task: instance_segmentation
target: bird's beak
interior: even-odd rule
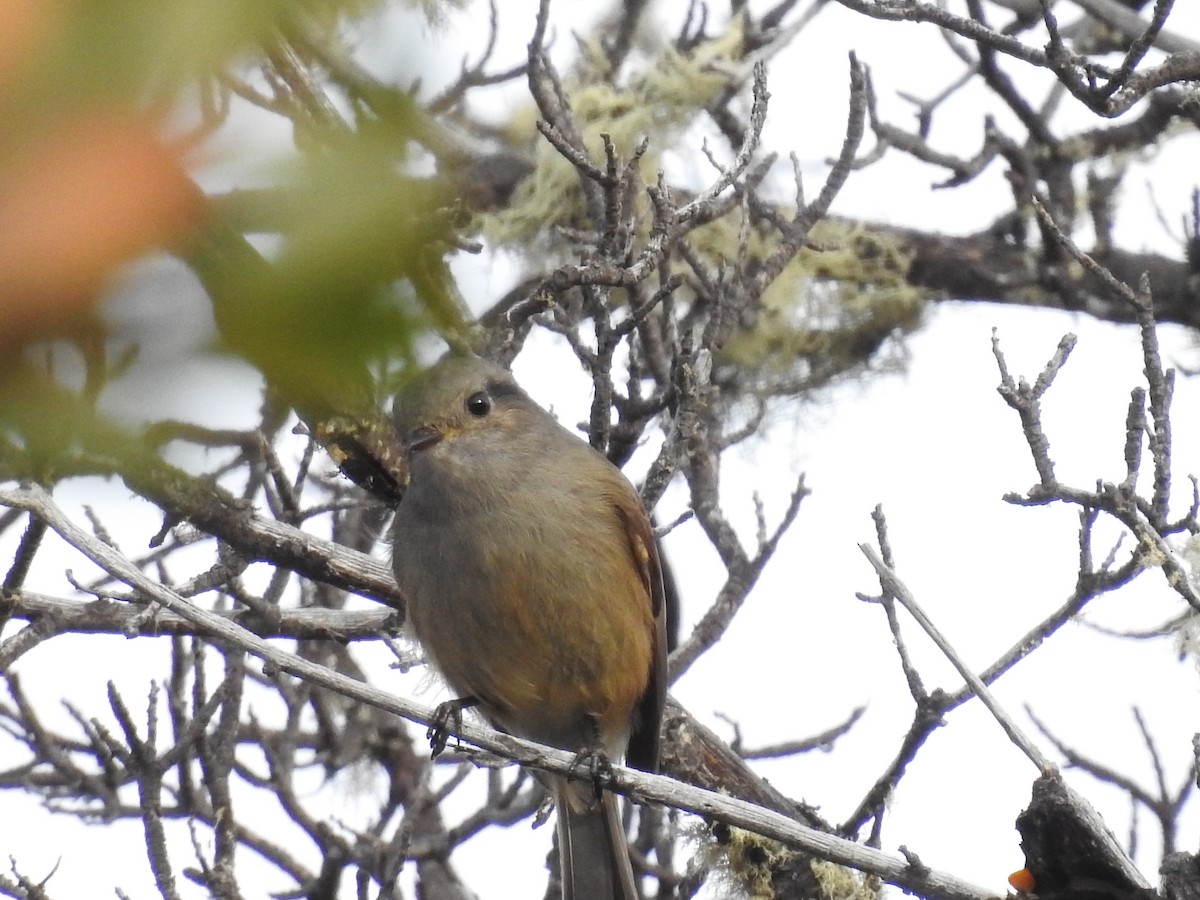
[[[405,445],[410,455],[428,448],[442,441],[443,435],[439,429],[431,425],[425,425],[412,430],[405,438]]]

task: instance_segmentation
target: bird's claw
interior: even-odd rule
[[[432,757],[436,758],[445,750],[452,732],[461,731],[463,710],[474,706],[478,701],[472,697],[449,700],[439,704],[435,709],[426,736],[430,744]]]
[[[584,747],[577,752],[571,764],[570,771],[572,775],[585,768],[590,777],[598,802],[604,789],[611,786],[615,778],[613,764],[604,750],[599,747]]]

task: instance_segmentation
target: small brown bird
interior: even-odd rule
[[[503,731],[568,750],[597,754],[649,771],[657,770],[659,729],[665,693],[665,620],[661,569],[652,528],[636,491],[618,469],[529,398],[505,369],[476,357],[450,355],[419,377],[398,396],[393,416],[408,453],[410,480],[395,516],[393,565],[415,634],[450,687]],[[588,785],[551,778],[556,806],[564,900],[634,900],[639,896],[615,797],[605,791],[598,798]]]

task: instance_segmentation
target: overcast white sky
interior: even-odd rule
[[[982,668],[1066,597],[1073,584],[1077,520],[1069,510],[1012,508],[1000,499],[1035,482],[1015,416],[998,397],[990,341],[996,327],[1013,373],[1035,376],[1067,330],[1080,336],[1076,352],[1044,405],[1046,429],[1063,478],[1082,487],[1123,475],[1123,428],[1128,391],[1141,382],[1137,332],[1075,315],[966,302],[938,304],[908,345],[912,363],[903,374],[882,374],[829,390],[819,400],[779,415],[764,439],[730,455],[724,471],[728,509],[748,536],[753,534],[753,491],[762,495],[770,522],[777,520],[796,474],[806,471],[812,497],[724,642],[680,681],[674,692],[692,712],[729,736],[718,714],[737,720],[750,747],[821,731],[864,702],[867,716],[833,751],[760,767],[776,785],[837,821],[852,809],[897,749],[912,712],[882,614],[854,597],[878,587],[856,544],[873,539],[872,507],[884,503],[900,572],[928,612],[972,665]],[[1185,778],[1195,724],[1197,673],[1168,640],[1123,644],[1073,624],[997,684],[998,697],[1024,722],[1023,703],[1081,749],[1150,783],[1151,771],[1129,710],[1138,703],[1160,740],[1173,784]],[[1036,773],[975,703],[956,713],[923,750],[894,800],[884,832],[885,849],[905,844],[927,863],[1003,892],[1006,874],[1023,864],[1012,825]],[[872,23],[831,7],[770,67],[771,109],[765,147],[799,154],[813,194],[844,127],[846,53],[851,47],[872,67],[884,112],[904,116],[896,89],[926,96],[944,86],[948,51],[930,28]],[[24,797],[5,795],[0,847],[36,878],[62,859],[50,888],[57,897],[109,895],[114,884],[142,897],[152,894],[138,828],[83,828],[65,817],[49,818]],[[999,168],[963,190],[929,193],[941,174],[892,158],[850,179],[835,212],[962,233],[986,224],[1004,203]],[[28,689],[52,698],[66,680],[85,680],[84,708],[102,711],[104,683],[114,677],[137,699],[161,670],[137,664],[162,652],[159,642],[65,637],[22,658],[19,669]],[[1119,224],[1118,240],[1125,248],[1178,252],[1153,212],[1155,199],[1175,223],[1186,209],[1196,142],[1137,163],[1124,188],[1132,210]],[[177,349],[159,359],[160,399],[210,424],[246,425],[258,403],[241,368],[223,361],[180,363]],[[541,890],[550,828],[530,836],[521,825],[477,850],[470,880],[483,898],[509,896],[513,878]],[[667,551],[677,565],[687,623],[701,616],[723,575],[691,523],[667,538]],[[1132,589],[1096,603],[1088,617],[1114,627],[1149,628],[1179,611],[1174,596],[1153,573]],[[541,340],[538,351],[521,358],[516,374],[568,424],[582,419],[587,400],[569,382],[549,396],[537,374],[564,358],[562,349]],[[419,69],[428,84],[463,55],[463,36],[480,21],[477,3],[439,34],[425,32],[429,53],[389,63]],[[116,484],[98,490],[94,483],[63,486],[60,499],[117,509],[139,541],[158,529],[157,519]],[[933,134],[951,148],[976,147],[980,128],[977,95],[953,104]],[[464,290],[484,305],[507,287],[510,269],[485,255],[462,263]],[[1182,476],[1200,469],[1200,439],[1193,415],[1174,419],[1180,507],[1188,495]],[[504,3],[504,60],[520,56],[532,25],[532,3]],[[927,685],[957,688],[959,681],[932,648],[907,627]],[[1121,835],[1129,814],[1123,798],[1083,778],[1076,782]],[[1161,330],[1166,360],[1196,365],[1194,337],[1179,328]],[[364,47],[379,68],[387,65],[397,34],[379,27]],[[1172,26],[1200,38],[1200,10],[1181,2]],[[153,324],[154,290],[118,309]],[[1153,880],[1157,835],[1147,822],[1139,861]],[[1175,409],[1190,412],[1200,399],[1192,379],[1178,383]],[[344,790],[336,801],[349,820],[370,791]],[[682,508],[682,492],[671,491],[660,508],[666,521]],[[567,5],[559,3],[559,50],[568,45]],[[63,592],[61,572],[29,587]],[[142,414],[156,413],[155,398],[138,397]],[[1193,809],[1183,846],[1196,845]],[[674,23],[677,5],[662,3],[660,13]],[[179,322],[175,308],[161,322]],[[184,897],[201,894],[181,883]]]

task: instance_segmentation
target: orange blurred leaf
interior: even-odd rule
[[[160,140],[152,121],[126,110],[87,113],[25,144],[23,151],[0,159],[0,332],[9,341],[46,333],[68,324],[91,305],[115,269],[150,249],[176,242],[202,218],[204,203],[201,193],[186,172],[182,150]]]

